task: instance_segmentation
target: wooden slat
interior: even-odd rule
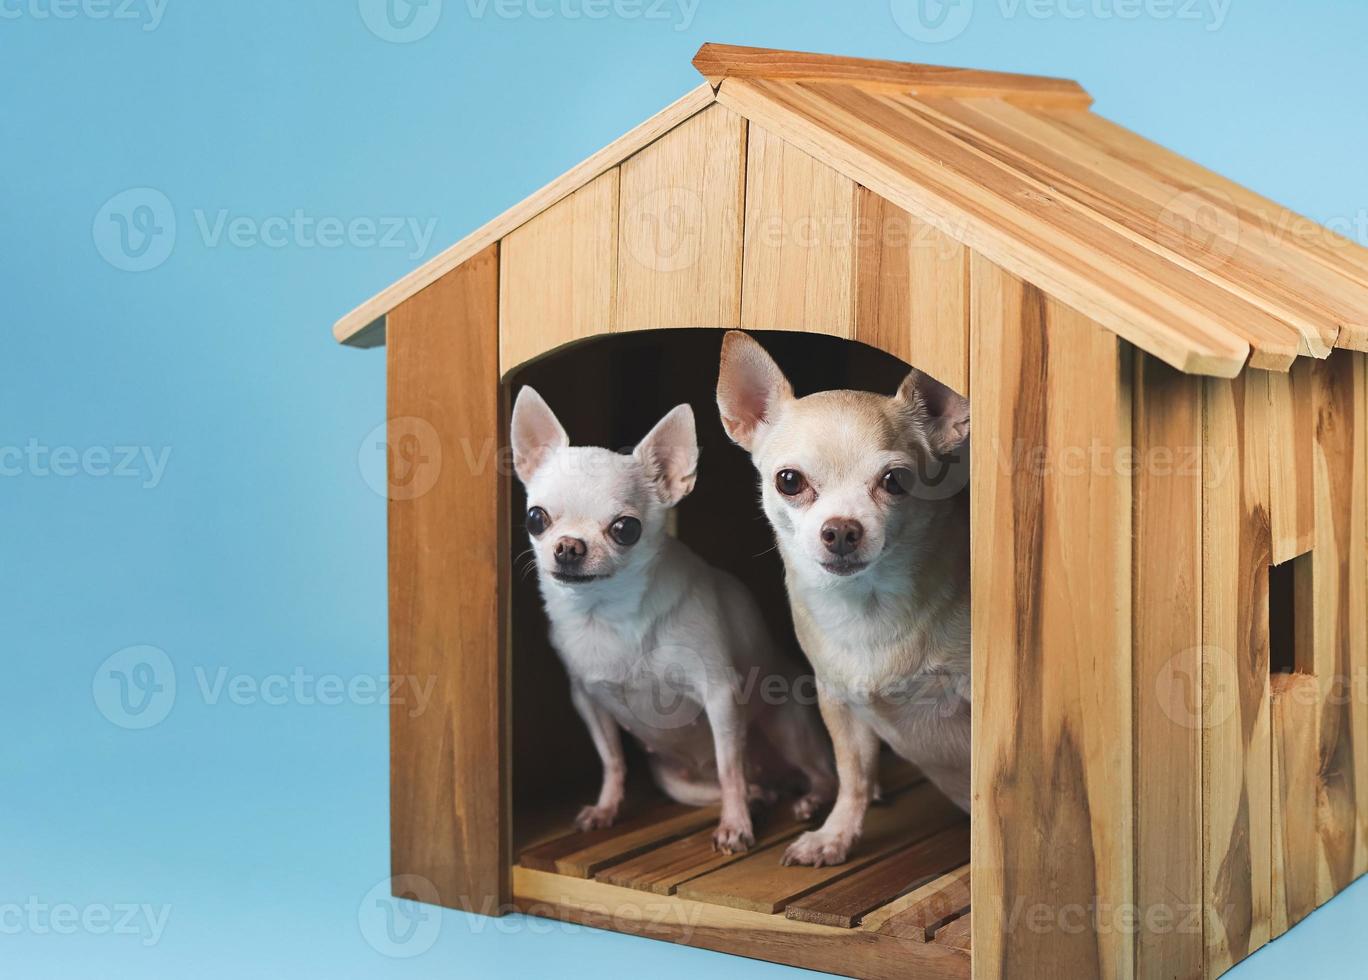
[[[385,316],[403,302],[549,207],[560,201],[714,102],[713,89],[705,83],[694,89],[655,115],[416,269],[357,307],[337,322],[333,329],[334,336],[340,343],[351,344],[364,337],[368,347],[383,343]]]
[[[858,187],[855,328],[856,339],[894,355],[969,398],[968,353],[968,251],[963,245],[866,188]]]
[[[888,805],[870,809],[865,822],[864,835],[844,865],[817,868],[781,865],[779,847],[753,853],[744,859],[681,885],[677,893],[686,899],[769,913],[782,912],[789,903],[838,879],[854,873],[889,853],[948,827],[962,819],[963,813],[945,798],[929,783],[923,783],[900,795]]]
[[[1135,567],[1134,592],[1136,876],[1136,902],[1141,914],[1137,948],[1137,976],[1200,977],[1204,947],[1198,911],[1202,908],[1202,804],[1201,800],[1202,704],[1200,693],[1202,662],[1202,379],[1179,373],[1150,356],[1137,353],[1134,407],[1134,440],[1138,465],[1134,481]]]
[[[970,980],[971,962],[967,952],[929,943],[913,943],[886,936],[801,922],[778,916],[620,888],[597,881],[575,879],[520,868],[514,869],[514,902],[526,913],[815,970],[858,976],[871,980]]]
[[[604,839],[592,841],[583,847],[557,857],[555,861],[555,870],[560,874],[583,878],[591,877],[604,868],[705,828],[713,829],[719,818],[720,810],[716,807],[686,808],[681,812],[647,823],[635,823]]]
[[[966,865],[929,883],[886,905],[867,914],[859,925],[863,929],[919,942],[929,942],[937,928],[967,913],[970,907],[970,865]]]
[[[785,913],[789,918],[852,929],[860,924],[864,915],[914,889],[937,879],[968,861],[970,841],[968,821],[899,851],[895,852],[855,873],[788,904]]]
[[[1272,562],[1281,564],[1311,549],[1314,542],[1314,476],[1313,453],[1315,440],[1310,360],[1300,359],[1287,374],[1269,374],[1270,412],[1270,513]]]
[[[731,78],[719,89],[718,98],[912,214],[971,247],[1015,275],[1036,284],[1118,334],[1183,371],[1230,377],[1244,368],[1251,345],[1235,328],[1258,329],[1267,316],[1197,278],[1175,279],[1173,267],[1133,243],[1059,206],[1048,192],[985,162],[930,127],[917,131],[874,96],[833,85],[815,93],[811,87]],[[1289,365],[1297,345],[1288,343],[1284,358]],[[1283,328],[1270,328],[1275,339]]]
[[[967,951],[971,949],[972,927],[972,917],[969,913],[959,918],[952,920],[937,930],[934,936],[933,942],[946,946]]]
[[[391,848],[393,873],[420,875],[433,883],[443,905],[486,909],[507,902],[511,841],[508,747],[508,689],[501,612],[506,595],[508,545],[500,528],[506,524],[508,483],[496,465],[472,466],[463,447],[503,441],[497,362],[498,248],[491,246],[397,308],[390,318],[390,343],[387,354],[388,416],[397,451],[391,454],[389,521],[389,624],[391,676],[435,679],[431,702],[423,713],[395,704],[390,713],[391,779]]]
[[[603,869],[596,874],[597,879],[613,885],[648,891],[663,895],[674,894],[681,884],[745,858],[746,853],[728,854],[718,851],[713,842],[713,827],[697,832]],[[786,808],[769,808],[755,819],[756,841],[752,851],[767,848],[786,841],[812,826],[812,821],[799,821],[792,816],[791,810]]]
[[[1240,217],[1242,226],[1275,243],[1298,250],[1332,270],[1363,285],[1368,285],[1368,248],[1307,218],[1303,217],[1231,180],[1220,175],[1107,119],[1089,112],[1052,112],[1052,120],[1077,132],[1105,151],[1149,170],[1156,175],[1173,182],[1182,190],[1195,192],[1210,199],[1219,206],[1233,205]],[[1341,347],[1353,336],[1342,335]]]
[[[611,321],[617,268],[619,173],[614,167],[508,235],[501,245],[500,302],[500,370],[503,375],[528,360],[571,341],[607,331]]]
[[[744,264],[741,321],[744,328],[822,332],[849,339],[854,335],[852,302],[854,269],[855,185],[851,180],[760,127],[750,125],[746,167]]]
[[[1350,605],[1351,585],[1359,571],[1352,568],[1354,512],[1362,507],[1362,497],[1356,502],[1353,496],[1356,465],[1361,467],[1362,439],[1357,430],[1356,354],[1339,351],[1327,361],[1314,363],[1311,384],[1315,419],[1314,428],[1315,513],[1313,645],[1314,672],[1320,685],[1319,766],[1318,821],[1321,855],[1317,897],[1322,904],[1344,889],[1354,878],[1360,862],[1354,727],[1363,725],[1366,706],[1356,691],[1354,637],[1362,638],[1364,610]]]
[[[1204,585],[1203,732],[1203,800],[1206,843],[1204,893],[1208,913],[1205,936],[1207,977],[1216,977],[1269,941],[1271,902],[1271,728],[1269,716],[1269,655],[1268,394],[1266,373],[1251,370],[1232,382],[1208,381],[1205,401],[1206,485],[1204,501]]]
[[[680,884],[745,858],[746,854],[725,854],[717,851],[713,844],[711,827],[603,869],[595,876],[600,880],[619,886],[651,891],[657,894],[674,894]],[[799,821],[792,816],[791,808],[778,804],[761,811],[755,818],[756,842],[751,851],[760,850],[788,840],[813,825],[816,821]],[[881,768],[880,782],[884,795],[891,797],[922,781],[924,777],[911,764],[891,756]]]
[[[972,266],[971,383],[974,393],[973,593],[974,687],[973,921],[976,977],[1126,976],[1134,969],[1134,932],[1102,917],[1045,929],[1023,928],[1015,917],[1036,908],[1122,909],[1134,903],[1134,851],[1131,586],[1131,481],[1122,451],[1130,447],[1132,369],[1127,349],[1111,333],[975,254]],[[1102,461],[1080,466],[1082,456]]]
[[[715,85],[725,78],[756,78],[834,81],[882,91],[914,92],[961,98],[998,97],[1030,104],[1086,109],[1093,100],[1077,82],[1057,78],[868,59],[710,43],[704,43],[693,60],[694,67]]]
[[[985,153],[1056,190],[1104,223],[1172,262],[1229,291],[1293,328],[1301,335],[1303,352],[1323,357],[1333,347],[1342,324],[1357,329],[1368,324],[1368,291],[1291,251],[1243,234],[1235,214],[1214,209],[1204,200],[1194,200],[1136,168],[1096,150],[1075,135],[1040,116],[996,100],[977,100],[971,103],[941,99],[921,101],[900,98],[898,102]]]
[[[1277,674],[1272,680],[1273,772],[1272,872],[1273,876],[1271,938],[1278,938],[1317,908],[1317,873],[1319,854],[1316,820],[1318,772],[1318,687],[1315,678],[1306,674]]]
[[[724,106],[714,105],[693,116],[621,164],[617,292],[612,329],[616,331],[691,326],[739,326],[745,168],[746,120]]]
[[[554,872],[560,859],[620,837],[695,813],[696,809],[678,803],[657,801],[611,826],[588,831],[569,831],[540,842],[522,851],[518,858],[518,864],[535,870]]]

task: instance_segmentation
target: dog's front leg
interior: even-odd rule
[[[574,684],[571,692],[573,704],[588,728],[602,764],[602,783],[600,795],[596,804],[582,808],[575,821],[576,828],[584,831],[612,826],[624,797],[626,765],[619,726],[614,718],[597,704],[579,685]]]
[[[839,785],[836,803],[821,829],[803,834],[787,850],[783,858],[783,864],[823,866],[843,863],[862,832],[865,814],[874,791],[880,741],[874,731],[857,717],[849,704],[835,698],[819,685],[819,704],[822,716],[831,736],[835,753]]]
[[[723,685],[707,699],[708,719],[712,730],[721,794],[721,817],[713,839],[715,849],[728,854],[744,852],[755,843],[750,813],[748,785],[745,768],[746,721],[729,686]]]

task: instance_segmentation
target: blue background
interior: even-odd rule
[[[1319,220],[1344,221],[1364,241],[1368,6],[1356,0],[1296,4],[1234,0],[1221,21],[1204,2],[1188,16],[1119,17],[1109,0],[1072,0],[1046,18],[1008,0],[978,0],[966,30],[943,43],[920,43],[901,29],[912,3],[701,0],[695,11],[667,2],[664,17],[571,18],[580,0],[541,0],[550,17],[481,0],[448,0],[428,35],[409,44],[385,41],[367,27],[356,0],[169,0],[158,23],[135,1],[138,19],[48,16],[52,0],[0,2],[1,280],[4,308],[0,357],[0,616],[5,679],[0,698],[0,973],[29,977],[237,977],[259,966],[267,976],[617,976],[630,967],[660,980],[712,971],[777,978],[783,969],[606,933],[444,913],[423,926],[437,940],[423,955],[399,960],[363,926],[367,892],[387,875],[386,708],[361,696],[326,705],[297,690],[282,698],[200,689],[220,676],[262,685],[273,675],[376,677],[386,670],[383,500],[373,489],[373,430],[384,418],[383,354],[335,347],[328,330],[335,317],[697,84],[689,59],[703,39],[1061,75],[1082,80],[1102,112]],[[1258,954],[1236,977],[1359,974],[1368,952],[1368,887],[1360,883],[1287,939]],[[404,218],[437,223],[429,248],[325,247],[299,235],[278,246],[212,236],[224,209],[228,217]],[[164,721],[130,731],[105,660],[138,644],[163,650],[177,680]],[[175,245],[155,269],[129,273],[104,258],[117,245],[103,204],[128,188],[153,188],[130,213],[136,232],[176,221]],[[97,457],[74,476],[55,474],[36,452],[132,446],[170,454],[160,480],[144,462],[133,476],[103,475]],[[84,910],[143,903],[170,911],[163,931],[56,927],[30,900]]]

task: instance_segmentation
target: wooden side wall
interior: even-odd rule
[[[974,429],[972,450],[974,785],[972,867],[973,945],[976,977],[1124,977],[1134,972],[1134,930],[1125,926],[1134,896],[1131,611],[1131,480],[1126,461],[1132,442],[1130,349],[1111,333],[976,255],[972,260],[971,371]]]
[[[391,708],[391,851],[395,888],[444,905],[490,913],[509,900],[510,861],[508,723],[504,621],[507,479],[499,464],[504,418],[497,381],[498,245],[491,246],[409,300],[389,316],[387,358],[389,441],[389,591],[391,676],[433,685],[430,702],[421,713],[398,703]]]

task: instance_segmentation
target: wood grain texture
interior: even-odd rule
[[[499,354],[501,376],[538,355],[570,342],[607,331],[611,323],[618,258],[619,171],[614,167],[506,236],[501,245]]]
[[[1314,543],[1314,473],[1313,454],[1315,439],[1311,379],[1312,361],[1300,358],[1287,374],[1269,374],[1270,416],[1270,516],[1272,561],[1276,566],[1310,550]]]
[[[1107,918],[1134,901],[1134,855],[1131,588],[1131,487],[1129,469],[1117,463],[1131,443],[1131,359],[1115,336],[976,254],[972,261],[971,380],[974,396],[973,491],[974,692],[973,915],[976,977],[1128,976],[1134,969],[1134,935]],[[1065,923],[1069,909],[1097,910],[1097,915]],[[1020,917],[1044,914],[1045,928],[1026,928]]]
[[[901,850],[895,852],[855,873],[788,904],[784,913],[790,918],[846,928],[858,926],[866,914],[916,888],[934,881],[968,861],[970,841],[969,826],[966,821]]]
[[[590,878],[604,868],[705,828],[713,829],[718,820],[721,811],[715,807],[686,808],[682,811],[646,824],[633,824],[606,838],[589,842],[583,847],[557,857],[554,868],[559,874],[582,878]]]
[[[1136,976],[1146,977],[1197,978],[1202,976],[1203,940],[1201,928],[1203,831],[1201,790],[1202,742],[1202,576],[1203,380],[1180,373],[1146,354],[1135,355],[1134,442],[1138,464],[1134,480],[1134,583],[1136,902],[1142,916],[1136,943]]]
[[[972,928],[972,914],[967,914],[959,918],[954,919],[937,929],[933,939],[935,943],[957,949],[967,951],[971,950]]]
[[[758,126],[750,126],[746,159],[745,230],[741,324],[748,329],[774,329],[821,332],[848,339],[853,336],[853,290],[855,238],[855,185],[850,179]]]
[[[603,869],[596,874],[597,879],[613,885],[648,891],[662,895],[673,895],[683,883],[729,865],[745,858],[746,854],[727,854],[718,851],[713,842],[713,827],[702,830]],[[812,822],[795,820],[788,808],[771,808],[755,818],[756,842],[752,850],[761,850],[786,841],[812,826]]]
[[[952,238],[862,186],[858,189],[855,324],[855,339],[887,351],[969,398],[968,324],[969,250]]]
[[[940,926],[967,913],[970,907],[971,865],[967,865],[924,885],[864,916],[860,924],[862,929],[921,942],[928,942]]]
[[[1368,875],[1368,353],[1352,355],[1355,394],[1355,430],[1358,436],[1357,451],[1352,474],[1349,555],[1350,657],[1356,706],[1351,718],[1353,735],[1358,841],[1356,848],[1355,876]]]
[[[1363,466],[1356,383],[1360,375],[1355,354],[1340,351],[1327,360],[1313,364],[1311,385],[1314,415],[1315,545],[1312,552],[1315,599],[1312,624],[1314,672],[1320,687],[1318,826],[1321,850],[1317,898],[1323,904],[1350,884],[1361,866],[1355,729],[1363,727],[1366,704],[1355,691],[1356,637],[1362,644],[1364,610],[1351,607],[1352,583],[1363,573],[1351,556],[1355,551],[1354,513],[1362,510],[1362,495],[1354,501],[1355,468]]]
[[[1283,248],[1298,250],[1335,273],[1363,285],[1368,285],[1368,248],[1280,205],[1231,180],[1216,173],[1105,118],[1089,112],[1050,112],[1051,121],[1074,130],[1102,151],[1143,168],[1178,187],[1180,191],[1204,198],[1218,208],[1233,208],[1245,230]],[[1364,340],[1353,331],[1343,331],[1336,345],[1357,347]]]
[[[708,84],[701,84],[647,120],[481,227],[354,309],[334,324],[333,333],[336,340],[349,345],[364,339],[364,346],[376,346],[384,342],[385,316],[400,304],[526,222],[566,197],[714,102],[713,90]]]
[[[855,929],[842,929],[795,921],[782,916],[692,902],[676,896],[659,896],[593,881],[585,881],[518,868],[514,870],[514,903],[525,913],[800,967],[869,980],[904,980],[911,975],[921,980],[970,980],[971,962],[967,952],[930,943],[918,943]]]
[[[507,575],[503,531],[507,483],[493,462],[503,431],[497,364],[498,248],[493,245],[398,307],[390,317],[387,373],[390,428],[389,575],[390,675],[432,685],[432,700],[422,713],[396,703],[390,712],[392,869],[395,875],[417,875],[431,882],[443,906],[482,909],[508,901],[511,840],[508,765],[508,684],[501,611]]]
[[[1048,187],[1001,168],[930,126],[919,124],[885,98],[846,86],[731,78],[720,87],[718,99],[900,207],[1163,360],[1187,372],[1233,376],[1243,368],[1251,349],[1245,334],[1256,333],[1267,348],[1282,342],[1285,367],[1296,354],[1296,337],[1281,342],[1287,329],[1262,312],[1070,208]]]
[[[1205,415],[1206,472],[1204,504],[1203,717],[1203,800],[1206,847],[1204,866],[1206,973],[1210,978],[1221,974],[1269,941],[1271,906],[1271,737],[1269,685],[1269,567],[1270,561],[1267,374],[1251,370],[1232,382],[1212,380],[1206,384]]]
[[[691,900],[768,913],[782,912],[789,903],[847,875],[853,874],[890,853],[959,822],[964,815],[929,783],[922,783],[892,800],[888,805],[871,808],[866,818],[864,834],[845,864],[833,867],[788,867],[780,864],[780,853],[777,848],[754,852],[742,860],[681,885],[676,894]]]
[[[716,85],[724,78],[756,78],[835,81],[877,90],[933,94],[961,98],[997,97],[1027,103],[1085,110],[1093,100],[1077,82],[1057,78],[848,57],[711,43],[704,43],[692,61],[695,68]]]
[[[612,329],[616,331],[691,326],[740,326],[746,120],[724,106],[713,105],[687,120],[627,160],[621,166],[617,293]]]
[[[1272,680],[1273,774],[1274,812],[1272,826],[1272,904],[1271,937],[1276,939],[1316,909],[1319,848],[1316,819],[1318,778],[1318,727],[1319,693],[1316,679],[1308,674],[1276,674]]]
[[[1355,331],[1368,327],[1368,288],[1328,270],[1299,251],[1246,230],[1234,210],[1215,206],[1210,199],[1186,192],[1136,166],[1106,154],[1047,117],[995,100],[962,101],[942,99],[913,101],[899,100],[951,133],[1008,166],[1045,181],[1079,207],[1176,264],[1237,295],[1299,331],[1303,339],[1302,352],[1323,358],[1335,343],[1342,327]]]
[[[535,870],[555,873],[557,862],[561,859],[622,836],[667,823],[672,823],[695,812],[694,808],[679,803],[655,801],[636,813],[619,820],[614,826],[587,831],[568,830],[538,842],[519,853],[518,860],[519,865]]]

